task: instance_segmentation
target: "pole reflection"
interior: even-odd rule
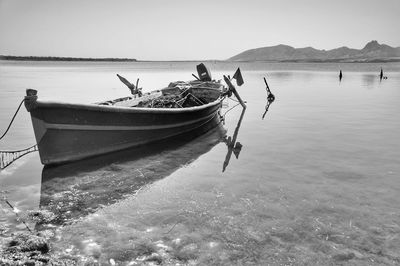
[[[242,108],[242,111],[240,117],[238,121],[233,135],[228,137],[225,137],[224,141],[228,148],[228,150],[223,164],[223,168],[222,172],[224,172],[226,169],[230,161],[232,154],[233,153],[238,160],[238,158],[240,153],[243,146],[240,142],[237,142],[237,138],[241,124],[243,118],[246,110],[245,108]]]

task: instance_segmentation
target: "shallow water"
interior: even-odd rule
[[[395,265],[400,263],[400,181],[400,118],[400,64],[302,64],[209,62],[214,78],[221,78],[223,74],[233,74],[237,66],[242,67],[245,84],[238,90],[248,105],[236,137],[242,148],[230,152],[226,143],[234,135],[242,111],[239,106],[227,113],[225,124],[199,138],[178,140],[92,159],[56,168],[42,168],[37,153],[27,155],[0,172],[1,193],[23,213],[40,208],[55,212],[56,218],[49,224],[28,224],[37,230],[50,229],[55,231],[52,246],[53,253],[81,255],[109,264],[111,258],[118,264],[140,263],[149,258],[166,265],[178,263],[212,265],[252,264],[259,265],[347,264],[354,265],[377,264]],[[191,79],[196,62],[89,63],[0,62],[0,113],[1,129],[5,127],[22,97],[26,87],[38,89],[40,98],[79,102],[94,102],[127,95],[128,90],[114,75],[118,73],[133,81],[138,77],[145,91],[165,86],[171,81]],[[16,149],[33,145],[34,139],[28,113],[22,109],[9,133],[0,143],[0,150]],[[1,233],[5,240],[12,231],[25,229],[3,201],[0,212]],[[262,121],[267,95],[262,77],[266,77],[276,99]],[[379,81],[378,74],[382,66],[389,79]],[[338,80],[338,69],[343,70],[343,81]],[[230,101],[223,112],[234,106],[236,102]]]

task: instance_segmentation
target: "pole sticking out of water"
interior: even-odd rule
[[[383,78],[384,80],[388,78],[389,77],[385,76],[384,75],[382,67],[379,75],[380,79],[381,82],[382,80]]]
[[[229,76],[228,77],[224,75],[224,77],[223,75],[225,81],[229,88],[229,90],[231,90],[242,106],[242,107],[246,109],[246,105],[244,101],[242,100],[235,87],[232,83]]]
[[[339,75],[339,81],[341,81],[343,76],[342,71],[343,70],[340,70]]]
[[[266,78],[264,76],[264,81],[266,85],[267,97],[267,103],[265,109],[265,111],[262,117],[263,120],[265,116],[269,109],[270,103],[271,105],[273,101],[274,103],[275,97],[273,93],[272,95],[272,93],[267,82]]]

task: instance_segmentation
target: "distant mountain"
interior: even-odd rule
[[[395,48],[384,44],[380,44],[375,40],[366,44],[364,48],[360,50],[346,47],[342,47],[330,50],[320,50],[310,47],[300,48],[296,48],[282,44],[275,46],[252,49],[243,52],[228,59],[231,61],[291,61],[314,62],[336,61],[341,62],[362,62],[385,61],[400,61],[400,47]]]

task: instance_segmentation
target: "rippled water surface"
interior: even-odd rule
[[[400,265],[400,116],[400,64],[327,64],[239,63],[208,62],[214,78],[219,79],[225,74],[233,75],[236,67],[241,66],[245,84],[238,90],[249,106],[244,113],[239,105],[225,115],[225,124],[197,138],[190,136],[137,149],[120,152],[54,168],[43,168],[37,153],[28,154],[0,172],[0,196],[22,211],[17,215],[23,218],[30,210],[49,210],[53,215],[45,222],[26,221],[31,229],[52,231],[51,253],[78,257],[83,261],[97,261],[103,264],[133,265],[138,264],[243,265],[333,265],[337,264],[360,265]],[[2,62],[0,66],[0,133],[5,129],[27,88],[37,89],[39,98],[72,102],[89,103],[128,95],[128,89],[115,77],[117,72],[134,82],[138,76],[145,91],[163,87],[173,80],[189,80],[195,69],[196,62],[81,63],[39,62]],[[22,108],[7,136],[0,141],[0,150],[13,150],[30,146],[35,142],[28,112]],[[2,199],[0,213],[0,245],[4,245],[13,232],[26,230],[24,226]],[[276,97],[264,119],[266,92],[263,77],[267,78],[270,88]],[[236,102],[227,100],[222,113],[235,106]],[[382,66],[388,79],[380,81],[378,75]],[[338,80],[339,68],[344,72],[342,82]]]

